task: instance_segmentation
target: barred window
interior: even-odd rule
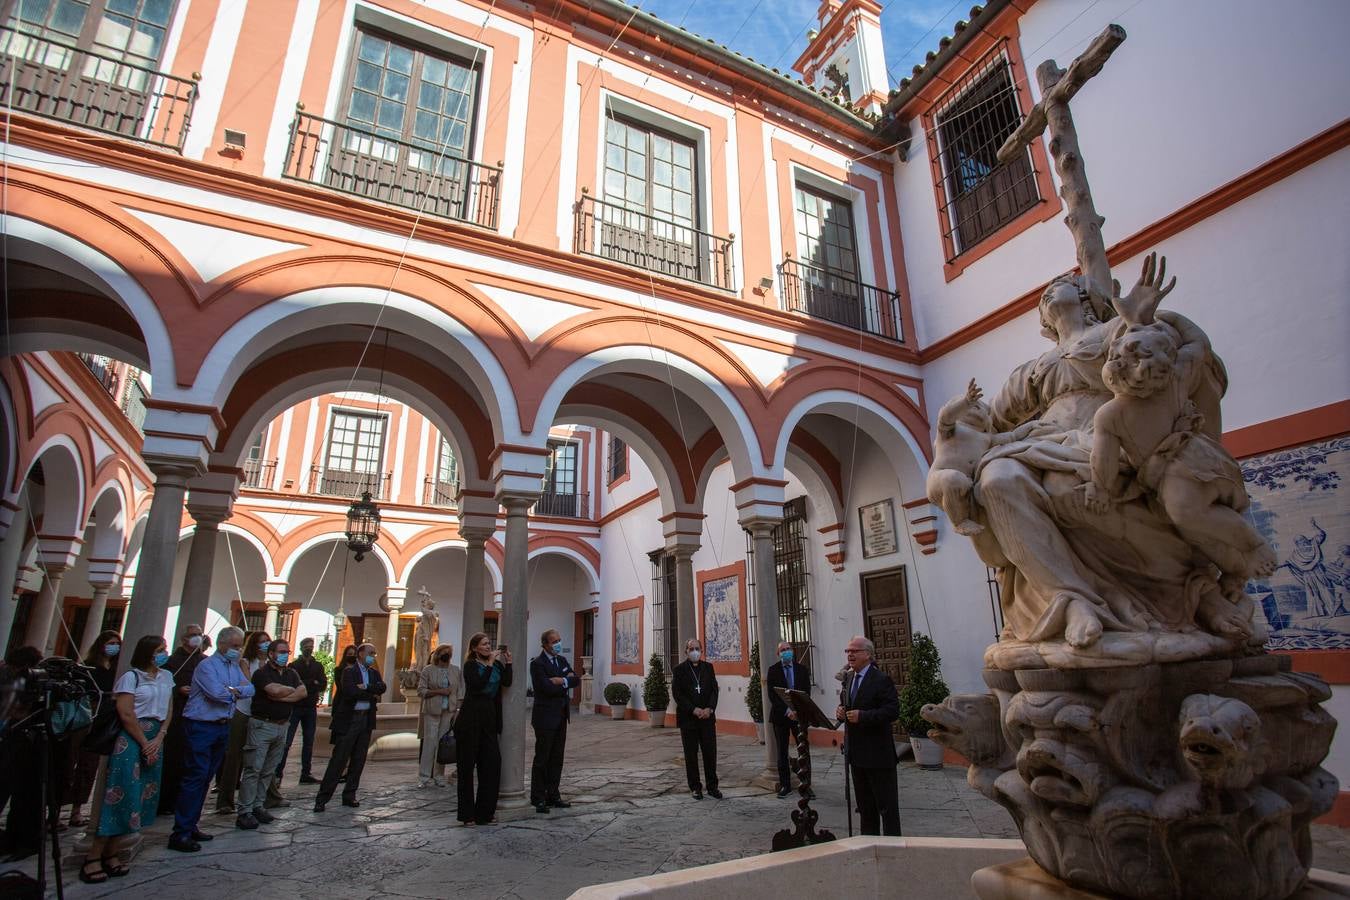
[[[948,91],[949,101],[939,105],[935,129],[939,146],[940,172],[939,197],[944,199],[945,235],[949,260],[965,252],[1040,201],[1030,150],[1026,148],[1006,165],[997,162],[997,151],[1023,120],[1008,58],[1001,46],[983,63],[973,68]]]
[[[683,657],[683,650],[679,642],[676,564],[676,557],[662,548],[649,552],[648,557],[653,566],[652,612],[651,620],[655,650],[662,654],[668,678]]]
[[[628,474],[628,449],[626,443],[616,436],[611,436],[609,443],[609,453],[607,473],[607,484],[611,484],[623,476]]]
[[[777,592],[782,638],[792,644],[796,660],[810,668],[816,678],[813,654],[808,563],[809,542],[806,537],[806,498],[802,496],[788,501],[783,507],[783,520],[773,529],[772,536],[774,550]],[[762,659],[772,655],[773,647],[761,652]]]

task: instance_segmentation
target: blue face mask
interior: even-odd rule
[[[286,666],[289,659],[289,653],[277,653],[275,656],[276,663],[281,666]]]
[[[229,649],[224,651],[223,651],[226,659],[230,662],[234,662],[238,660],[240,656],[240,649]]]
[[[266,653],[270,646],[270,641],[261,641],[258,645],[258,650],[262,653]]]
[[[785,664],[791,664],[794,658],[794,651],[790,649],[780,652],[780,659]]]
[[[551,648],[553,655],[561,655],[563,648],[563,644],[560,640],[552,644]]]
[[[105,654],[109,657],[116,657],[120,652],[121,645],[117,643],[108,643],[110,644],[105,644],[104,649]]]
[[[366,667],[374,666],[376,659],[375,655],[367,655],[364,659],[364,663]]]
[[[154,663],[156,667],[163,667],[169,659],[169,654],[164,651],[159,651],[154,657]]]

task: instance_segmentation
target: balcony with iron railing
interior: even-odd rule
[[[270,489],[277,466],[278,460],[274,458],[269,460],[257,459],[246,459],[241,466],[243,473],[243,487],[255,489]]]
[[[457,497],[460,487],[459,482],[450,482],[438,480],[426,475],[424,479],[422,504],[426,506],[438,506],[453,507],[457,506]]]
[[[541,516],[550,516],[568,518],[589,518],[589,492],[565,492],[545,490],[531,510],[531,514]]]
[[[76,355],[110,395],[115,397],[117,388],[117,376],[113,366],[113,361],[107,357],[79,352]]]
[[[362,493],[369,492],[374,500],[386,501],[389,499],[389,489],[392,478],[392,472],[380,473],[376,472],[370,473],[333,469],[327,469],[316,465],[311,467],[309,494],[354,498],[360,497]]]
[[[31,34],[6,26],[0,26],[0,107],[20,111],[171,150],[181,152],[198,94],[197,79],[183,78],[46,37]]]
[[[789,256],[778,268],[783,308],[897,342],[904,340],[901,310],[901,299],[899,294],[794,259]]]
[[[732,249],[735,236],[721,237],[681,224],[590,196],[583,188],[583,195],[574,206],[574,252],[599,257],[662,275],[697,282],[725,290],[733,290],[733,268]]]
[[[387,136],[353,124],[346,124],[298,111],[293,121],[283,177],[303,181],[364,198],[495,230],[498,222],[502,167],[477,162],[443,151],[432,142],[411,142]]]

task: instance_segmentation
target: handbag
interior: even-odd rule
[[[455,764],[457,761],[457,744],[453,730],[448,730],[441,738],[438,744],[437,751],[437,763],[441,765]]]
[[[90,726],[93,718],[90,705],[87,698],[82,697],[76,700],[67,700],[54,703],[50,718],[51,732],[56,736],[64,736],[70,733]]]

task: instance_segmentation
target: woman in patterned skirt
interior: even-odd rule
[[[138,641],[131,659],[131,667],[116,683],[114,690],[117,712],[123,726],[109,759],[103,805],[94,839],[79,874],[80,880],[86,883],[100,883],[128,874],[129,868],[118,860],[119,849],[126,837],[152,824],[157,811],[162,767],[162,746],[171,712],[172,676],[161,668],[168,660],[167,645],[160,635],[147,635]]]

